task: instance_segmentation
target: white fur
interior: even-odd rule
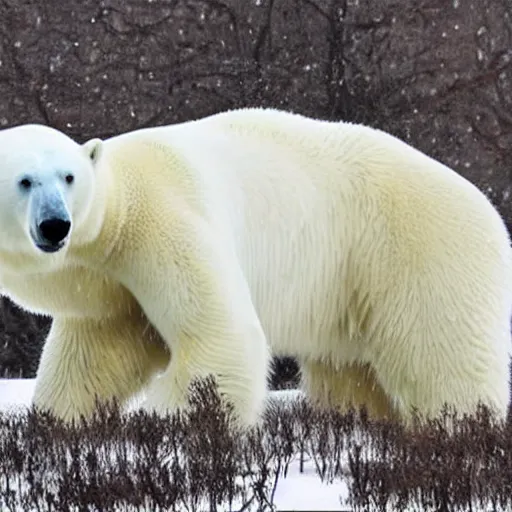
[[[154,381],[148,393],[152,404],[163,408],[183,405],[190,380],[197,375],[216,374],[222,392],[231,400],[244,423],[251,424],[258,418],[266,392],[267,343],[274,353],[298,357],[306,386],[313,396],[328,386],[342,403],[345,387],[336,387],[358,365],[370,368],[374,375],[359,399],[370,400],[375,386],[381,388],[402,417],[408,419],[414,406],[424,415],[436,414],[445,402],[463,412],[473,412],[479,400],[505,415],[509,397],[510,317],[512,309],[512,259],[508,233],[498,213],[479,190],[455,172],[388,134],[360,125],[324,122],[273,110],[244,109],[174,126],[145,129],[90,143],[85,152],[98,151],[91,166],[97,198],[84,213],[84,221],[75,223],[77,232],[87,233],[85,226],[101,224],[102,215],[109,220],[89,244],[71,237],[70,248],[60,256],[37,255],[26,261],[27,244],[22,229],[8,230],[0,244],[0,262],[7,261],[1,249],[13,245],[29,269],[40,262],[43,274],[50,259],[58,265],[77,266],[112,284],[112,293],[129,294],[123,309],[140,307],[173,354],[165,372]],[[38,289],[2,276],[3,289],[26,307],[47,297]],[[7,211],[0,202],[0,218],[8,218],[8,207],[17,208],[15,196],[7,194]],[[14,170],[2,163],[3,190],[7,189]],[[355,373],[351,383],[360,386],[364,375]],[[63,300],[72,307],[73,299],[67,294]],[[59,317],[59,309],[48,307],[51,314]]]

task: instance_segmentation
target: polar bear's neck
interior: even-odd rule
[[[106,271],[109,263],[113,257],[121,237],[128,213],[127,202],[128,191],[123,187],[123,181],[119,183],[109,166],[105,165],[97,173],[102,178],[98,181],[96,191],[86,222],[76,231],[72,247],[70,249],[70,256],[86,266]]]

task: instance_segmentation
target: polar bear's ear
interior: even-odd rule
[[[82,147],[86,156],[91,162],[94,166],[98,161],[101,156],[103,148],[103,141],[98,138],[93,138],[84,143]]]

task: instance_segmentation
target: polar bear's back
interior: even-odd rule
[[[317,338],[321,328],[326,346],[333,346],[334,339],[356,337],[363,329],[365,305],[371,301],[374,309],[401,316],[404,308],[418,308],[418,315],[433,293],[438,298],[431,307],[430,320],[442,322],[454,317],[452,311],[460,301],[468,303],[467,314],[483,321],[476,312],[487,310],[489,300],[496,302],[495,316],[508,318],[500,308],[511,309],[512,256],[506,227],[491,203],[474,185],[452,170],[389,134],[360,125],[317,121],[296,115],[255,109],[223,114],[210,118],[212,137],[204,152],[203,172],[222,176],[224,191],[222,204],[228,211],[241,260],[266,326],[279,339],[287,339],[285,351],[301,337]],[[339,311],[345,311],[345,319],[340,322]],[[494,318],[488,318],[489,324],[496,325]],[[323,326],[316,324],[315,319],[322,319]],[[474,329],[485,329],[483,323]]]
[[[194,183],[238,256],[263,327],[277,352],[307,354],[310,339],[324,346],[314,348],[343,355],[349,359],[364,360],[366,333],[380,334],[379,325],[402,332],[421,328],[428,339],[429,322],[445,322],[453,317],[458,304],[465,303],[464,318],[459,314],[457,321],[464,322],[481,338],[500,335],[503,340],[504,324],[498,327],[492,312],[482,319],[482,311],[489,311],[489,301],[496,305],[495,317],[506,318],[511,306],[512,260],[506,228],[492,205],[476,187],[448,168],[388,134],[365,126],[312,120],[295,114],[257,109],[242,109],[179,125],[142,131],[178,155],[181,167],[167,171],[184,176],[183,183]],[[414,327],[411,322],[420,316],[423,320]],[[341,339],[347,342],[340,353]],[[489,327],[501,332],[484,332]]]
[[[270,144],[278,156],[274,167],[270,161],[248,174],[254,179],[240,182],[245,189],[243,204],[249,205],[247,219],[238,236],[246,241],[246,266],[259,299],[258,305],[277,340],[284,340],[285,353],[298,346],[308,347],[307,338],[323,343],[327,352],[334,346],[338,355],[341,341],[345,340],[344,355],[351,360],[362,360],[370,339],[405,339],[414,332],[418,343],[431,344],[431,336],[450,338],[433,328],[433,324],[453,330],[459,337],[451,340],[460,348],[478,345],[485,352],[488,343],[499,345],[505,352],[510,353],[510,319],[512,300],[512,255],[506,227],[491,203],[475,186],[447,167],[391,136],[371,128],[343,123],[316,123],[308,119],[287,117],[281,130],[294,134],[285,138],[278,129],[265,143],[259,143],[262,153]],[[287,149],[281,153],[280,148],[285,140]]]

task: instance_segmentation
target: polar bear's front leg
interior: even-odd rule
[[[130,251],[120,277],[123,284],[130,290],[152,323],[169,345],[173,356],[166,371],[151,383],[147,396],[147,406],[162,412],[172,411],[186,406],[190,384],[196,378],[213,376],[217,383],[219,391],[234,408],[235,417],[243,427],[256,424],[265,405],[270,356],[267,341],[254,308],[245,278],[233,253],[211,227],[203,224],[198,220],[183,222],[178,218],[168,219],[162,230],[151,235],[151,239],[141,241]],[[171,234],[165,231],[169,225],[173,228]]]
[[[45,343],[37,374],[33,402],[36,407],[50,411],[64,420],[78,419],[82,415],[88,418],[93,412],[96,399],[102,402],[116,399],[121,403],[140,390],[155,371],[165,368],[170,358],[168,350],[156,333],[141,315],[135,314],[128,317],[106,319],[102,320],[82,318],[54,318],[48,337]]]
[[[267,344],[256,328],[253,333],[249,328],[237,335],[222,334],[204,337],[182,334],[172,346],[173,356],[166,370],[152,381],[147,391],[145,407],[163,413],[186,409],[188,402],[188,393],[193,379],[214,375],[221,396],[234,407],[235,419],[241,427],[250,427],[258,422],[266,399],[267,389],[267,377],[269,356]]]

